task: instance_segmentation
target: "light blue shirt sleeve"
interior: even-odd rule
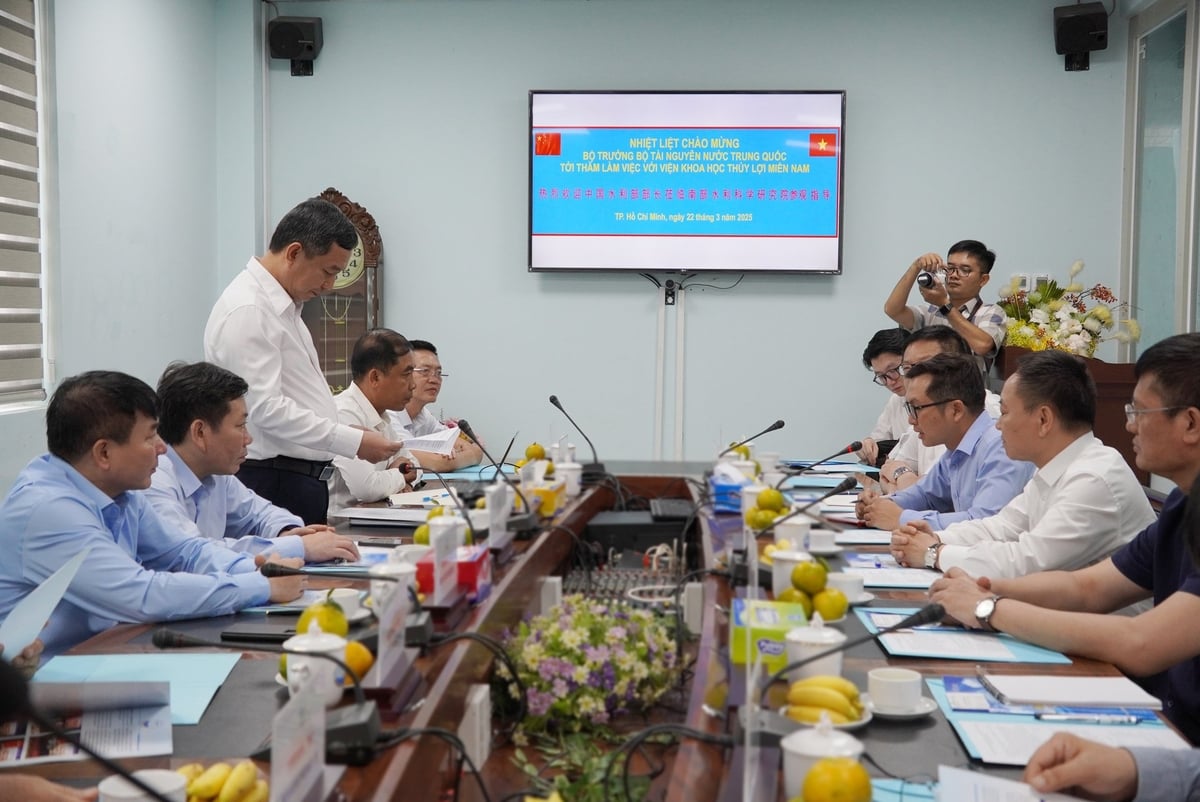
[[[1133,802],[1162,802],[1169,799],[1178,802],[1200,802],[1200,751],[1193,749],[1177,750],[1143,747],[1131,747],[1127,750],[1132,754],[1138,770],[1137,792]]]

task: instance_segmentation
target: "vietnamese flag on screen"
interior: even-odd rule
[[[544,156],[561,156],[561,133],[537,133],[535,136],[535,155]]]
[[[833,133],[813,133],[809,135],[809,157],[833,156],[837,156],[837,134]]]

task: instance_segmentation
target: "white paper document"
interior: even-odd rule
[[[455,500],[447,490],[442,488],[416,491],[393,494],[388,497],[388,504],[393,507],[420,507],[424,509],[430,509],[440,506],[456,506]]]
[[[445,456],[449,456],[460,433],[458,428],[452,427],[419,437],[405,438],[403,441],[405,449],[430,452]]]
[[[1102,725],[1057,723],[1051,727],[1044,723],[1001,722],[962,720],[957,725],[975,747],[983,761],[990,764],[1024,766],[1039,747],[1057,732],[1063,731],[1113,747],[1159,747],[1171,749],[1188,749],[1190,744],[1168,727],[1152,725]],[[966,799],[969,797],[950,797],[956,799]]]
[[[839,545],[889,545],[891,541],[891,531],[868,528],[849,528],[836,533],[835,542]]]
[[[1148,693],[1131,680],[1123,676],[1101,677],[1087,677],[1036,675],[1010,675],[988,673],[987,679],[1003,703],[1019,705],[1055,705],[1081,707],[1112,707],[1162,709],[1162,701]]]
[[[1041,795],[1027,784],[977,772],[940,765],[938,775],[938,799],[947,802],[951,800],[958,802],[1073,802],[1079,798],[1060,794]]]
[[[959,659],[1003,661],[1012,662],[1017,656],[999,639],[990,635],[978,635],[958,630],[951,634],[925,630],[891,632],[880,637],[880,641],[891,654],[942,656],[952,655]]]
[[[349,507],[342,510],[340,514],[349,518],[353,524],[367,524],[384,525],[400,523],[422,523],[426,520],[428,513],[424,508],[374,507]]]
[[[942,575],[938,572],[927,569],[893,568],[883,567],[877,568],[845,567],[843,572],[857,574],[863,577],[865,588],[904,588],[927,589]]]
[[[56,726],[108,758],[129,758],[173,754],[173,735],[170,706],[158,706],[89,712],[55,720]],[[63,738],[42,731],[34,725],[22,722],[8,722],[0,727],[0,766],[18,766],[27,764],[91,759]]]
[[[61,600],[77,572],[91,550],[89,546],[75,555],[17,604],[0,626],[0,643],[4,646],[0,656],[9,660],[34,641]]]

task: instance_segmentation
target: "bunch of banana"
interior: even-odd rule
[[[792,720],[803,723],[817,723],[823,713],[835,724],[847,724],[861,719],[863,710],[858,688],[851,682],[839,676],[820,675],[806,678],[792,683],[788,690],[786,715]]]
[[[200,763],[187,764],[175,770],[188,780],[187,793],[188,802],[206,802],[211,799],[217,802],[267,802],[269,795],[269,786],[266,780],[259,779],[257,767],[251,760],[243,760],[235,766],[222,762],[216,763],[206,768]]]

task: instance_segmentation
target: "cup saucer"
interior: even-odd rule
[[[834,545],[827,547],[811,547],[807,549],[808,553],[817,556],[833,556],[842,553],[844,549],[842,546]]]
[[[937,710],[938,706],[936,700],[923,695],[917,706],[913,710],[903,711],[882,710],[874,705],[868,694],[862,694],[861,697],[864,707],[871,710],[875,716],[881,719],[896,720],[907,720],[925,717]]]
[[[852,599],[848,599],[848,603],[852,606],[862,605],[874,601],[876,597],[872,592],[864,591],[859,595]]]
[[[373,612],[365,606],[361,606],[354,613],[347,616],[347,621],[352,624],[360,623],[366,620],[373,615]]]

